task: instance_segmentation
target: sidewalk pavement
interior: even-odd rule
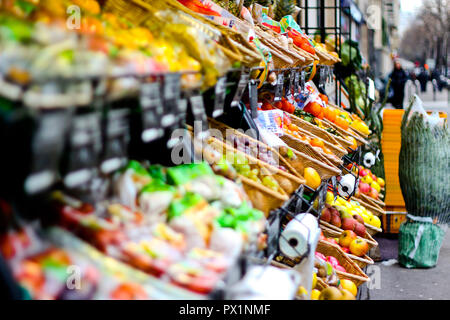
[[[430,269],[407,269],[402,267],[396,262],[391,265],[385,262],[376,263],[367,273],[373,277],[379,275],[381,279],[379,288],[373,288],[371,289],[363,288],[362,299],[379,300],[450,300],[450,232],[447,232],[441,249],[437,266]],[[391,264],[395,261],[388,260]]]

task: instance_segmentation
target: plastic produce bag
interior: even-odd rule
[[[428,268],[433,267],[437,264],[440,248],[445,234],[445,230],[439,226],[429,222],[422,222],[409,220],[400,226],[399,239],[399,264],[407,268]]]

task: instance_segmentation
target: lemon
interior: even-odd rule
[[[332,204],[334,201],[334,196],[332,192],[328,191],[327,190],[326,199],[326,203],[328,204]]]
[[[374,181],[369,185],[376,190],[378,192],[380,192],[381,188],[379,184],[375,181]]]
[[[317,283],[317,276],[316,272],[313,273],[312,282],[312,289],[314,289],[316,287]]]
[[[371,220],[373,226],[377,228],[380,228],[381,227],[381,223],[380,219],[376,216],[373,216]]]
[[[321,180],[320,176],[315,169],[314,169],[310,167],[306,167],[304,171],[304,177],[306,180],[306,185],[311,188],[315,190],[320,186],[321,182]]]
[[[319,300],[320,292],[319,290],[315,289],[313,291],[312,289],[311,296],[311,300]]]
[[[357,288],[355,284],[355,283],[350,280],[346,279],[342,279],[340,280],[340,284],[342,288],[343,289],[348,290],[355,298],[357,294]]]

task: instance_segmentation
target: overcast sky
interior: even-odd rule
[[[400,21],[399,30],[400,34],[408,27],[409,23],[414,17],[414,15],[416,11],[421,5],[423,1],[421,0],[400,0],[401,4]]]

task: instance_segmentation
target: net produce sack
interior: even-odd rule
[[[428,115],[423,108],[421,100],[415,95],[410,106],[403,116],[401,131],[402,143],[399,158],[399,175],[402,192],[409,218],[405,224],[401,226],[399,236],[399,263],[407,268],[422,267],[432,267],[436,265],[446,226],[450,221],[450,133],[447,122],[436,115]]]

